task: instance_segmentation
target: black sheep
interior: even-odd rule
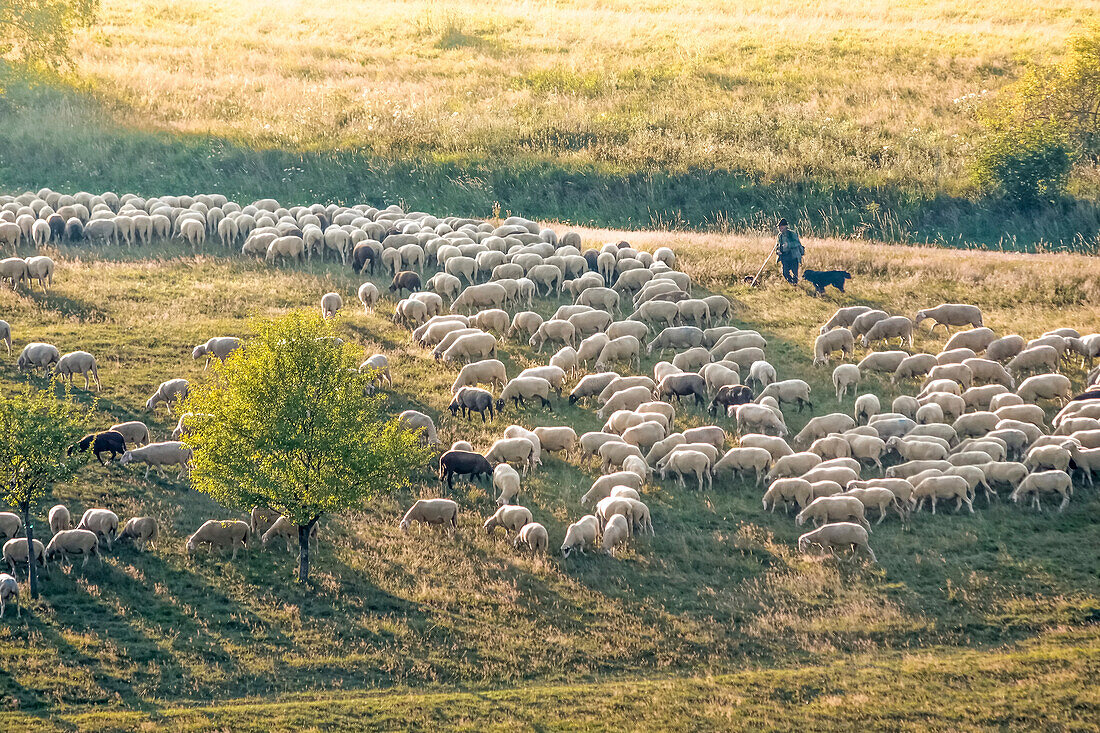
[[[375,270],[376,254],[372,246],[366,242],[361,242],[355,246],[353,250],[351,267],[355,273],[362,273],[369,263],[369,272],[373,275]]]
[[[411,292],[416,292],[420,290],[421,286],[421,280],[417,273],[410,271],[401,271],[395,275],[389,289],[392,292],[397,292],[402,296],[404,290],[408,290]]]
[[[64,236],[66,226],[65,219],[60,215],[55,213],[48,217],[47,222],[50,228],[51,233],[50,238],[53,241],[61,241]]]
[[[694,395],[696,404],[701,406],[706,403],[706,391],[705,380],[697,373],[684,373],[669,375],[663,378],[658,386],[657,390],[662,398],[675,397],[679,403],[683,396]]]
[[[468,475],[472,481],[477,480],[479,476],[492,477],[493,469],[488,460],[480,453],[461,450],[449,450],[439,458],[439,479],[441,483],[446,482],[449,489],[453,491],[453,475]]]
[[[65,225],[64,237],[67,242],[74,242],[84,240],[84,226],[80,219],[73,217],[68,220]]]
[[[727,385],[720,388],[709,406],[709,411],[711,415],[716,415],[719,405],[725,409],[726,407],[747,404],[753,401],[754,397],[752,390],[746,386],[742,385]]]
[[[125,437],[117,431],[104,431],[104,432],[88,434],[82,438],[75,444],[68,448],[67,455],[71,456],[76,452],[87,452],[89,448],[102,465],[108,465],[103,459],[103,453],[110,453],[112,461],[126,452]]]
[[[464,418],[469,419],[471,412],[478,412],[486,423],[485,411],[489,412],[489,419],[494,419],[493,397],[488,391],[478,388],[463,387],[457,393],[448,407],[453,417],[461,408]]]
[[[598,250],[590,248],[584,251],[583,255],[588,265],[589,271],[598,272],[598,257],[600,253]]]

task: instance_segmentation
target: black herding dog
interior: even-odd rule
[[[817,295],[824,294],[825,288],[831,285],[836,288],[841,292],[845,292],[845,280],[850,279],[852,276],[847,271],[839,270],[822,271],[808,270],[804,270],[803,275],[804,280],[810,283],[814,286]]]

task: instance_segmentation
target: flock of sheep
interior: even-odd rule
[[[815,417],[791,437],[784,409],[814,406],[807,381],[781,376],[766,356],[767,341],[760,333],[731,325],[732,303],[722,295],[697,296],[670,248],[642,252],[622,242],[586,248],[577,233],[558,233],[516,216],[499,223],[364,206],[282,207],[272,199],[241,206],[216,195],[151,199],[109,194],[63,196],[47,190],[0,199],[0,244],[106,241],[135,246],[174,236],[198,248],[211,240],[268,261],[332,256],[361,276],[381,268],[391,277],[395,321],[410,329],[412,340],[455,373],[450,414],[490,421],[511,405],[534,403],[553,411],[555,399],[595,408],[603,429],[578,435],[569,424],[533,429],[511,424],[484,453],[459,439],[439,456],[439,482],[451,488],[456,476],[492,482],[498,508],[482,526],[514,533],[514,545],[545,553],[550,533],[519,500],[523,478],[555,454],[581,453],[599,458],[602,474],[578,501],[593,510],[568,526],[560,548],[564,556],[597,548],[609,553],[655,525],[644,497],[647,483],[671,478],[704,489],[723,476],[747,477],[763,487],[763,508],[798,507],[796,522],[822,524],[798,538],[799,550],[848,551],[876,559],[869,542],[869,511],[907,521],[912,511],[948,501],[972,511],[976,490],[991,498],[1002,485],[1038,508],[1043,494],[1069,501],[1075,470],[1089,482],[1100,467],[1100,393],[1074,397],[1070,379],[1059,372],[1075,356],[1090,363],[1100,352],[1100,335],[1061,329],[1032,340],[992,332],[974,305],[946,304],[917,313],[914,319],[861,306],[842,308],[823,326],[814,346],[814,368],[838,353],[850,359],[858,339],[865,349],[898,340],[912,349],[914,332],[924,320],[954,332],[939,355],[897,350],[871,351],[858,363],[843,362],[832,371],[837,403],[853,395],[853,410]],[[153,468],[189,465],[185,413],[168,441],[153,443],[143,422],[122,423],[88,437],[76,448]],[[289,522],[257,507],[250,522],[211,519],[186,541],[189,553],[202,544],[238,549],[253,534],[292,537]],[[20,354],[17,366],[99,381],[94,357],[83,350],[63,355],[51,344],[29,343]],[[448,498],[415,501],[399,523],[403,531],[415,524],[458,527],[459,506]],[[510,342],[549,352],[545,363],[509,376],[497,350]],[[870,372],[888,374],[904,393],[885,412],[874,394],[855,394]],[[441,443],[433,417],[408,409],[398,419],[432,445]],[[151,410],[187,395],[188,382],[178,378],[162,382],[145,406]],[[224,335],[194,347],[193,358],[224,358],[242,342]],[[377,353],[362,363],[380,387],[391,382],[387,355]],[[536,299],[568,294],[572,301],[545,318],[533,309]],[[377,286],[366,280],[356,294],[368,313],[382,298]],[[323,316],[332,317],[345,305],[341,293],[326,293],[319,300]],[[649,374],[640,374],[643,355],[663,357]],[[1063,405],[1048,427],[1044,402]],[[0,320],[0,332],[11,354],[11,329]],[[677,430],[677,420],[705,423]]]

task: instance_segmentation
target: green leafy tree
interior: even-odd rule
[[[26,65],[56,69],[70,62],[70,42],[74,30],[92,25],[100,0],[0,0],[0,60],[8,60]]]
[[[257,335],[216,368],[210,380],[192,387],[184,409],[204,416],[186,438],[194,452],[191,475],[193,487],[225,505],[247,511],[252,506],[268,506],[298,526],[300,583],[309,581],[309,534],[322,515],[358,508],[373,497],[406,485],[409,473],[428,459],[415,434],[383,418],[381,398],[364,394],[369,375],[357,372],[358,347],[338,341],[333,325],[311,310],[254,323]]]
[[[23,518],[29,553],[28,581],[32,598],[38,598],[37,573],[33,558],[34,527],[31,515],[37,508],[51,485],[70,476],[87,458],[85,454],[66,455],[67,449],[84,434],[91,408],[75,404],[67,390],[59,396],[52,384],[50,389],[42,390],[31,387],[0,396],[0,465],[6,502],[20,512]]]
[[[1058,64],[1033,66],[1016,82],[1003,90],[989,103],[978,108],[979,119],[984,129],[974,167],[975,176],[983,189],[1000,193],[1023,203],[1057,197],[1064,189],[1075,161],[1082,158],[1094,161],[1100,158],[1100,24],[1095,24],[1070,40],[1065,58]]]

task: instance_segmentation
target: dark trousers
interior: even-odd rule
[[[781,258],[780,261],[783,272],[783,277],[794,286],[798,283],[798,271],[800,263],[800,259],[788,258]]]

